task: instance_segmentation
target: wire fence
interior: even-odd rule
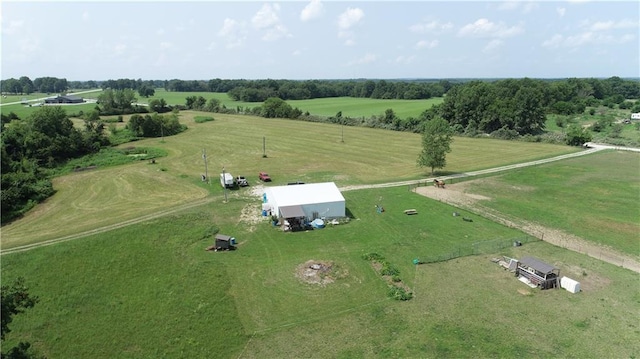
[[[525,236],[508,239],[498,239],[478,242],[471,244],[460,246],[449,252],[440,254],[421,257],[419,259],[419,263],[433,263],[446,261],[457,258],[483,254],[497,253],[507,248],[514,246],[520,246],[529,243],[541,241],[542,240],[531,236]]]

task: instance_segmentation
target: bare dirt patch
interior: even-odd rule
[[[340,268],[331,261],[314,260],[310,260],[297,266],[295,274],[298,279],[305,283],[323,286],[332,283],[337,279],[345,277],[348,274],[346,270]]]

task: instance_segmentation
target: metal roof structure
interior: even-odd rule
[[[279,207],[285,207],[318,203],[340,202],[344,202],[345,200],[335,183],[331,182],[326,182],[322,183],[316,183],[291,185],[268,187],[270,193],[276,201]]]
[[[559,269],[538,259],[533,257],[522,257],[524,258],[520,259],[520,263],[521,263],[529,267],[534,269],[539,272],[546,274],[552,273],[553,271]]]

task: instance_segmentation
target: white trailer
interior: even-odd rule
[[[226,172],[220,174],[220,182],[222,187],[225,188],[234,188],[236,183],[234,178],[232,174]]]

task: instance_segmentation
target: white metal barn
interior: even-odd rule
[[[335,183],[331,182],[324,183],[302,184],[280,186],[266,187],[263,198],[263,209],[271,214],[281,218],[300,218],[304,217],[308,220],[313,220],[317,218],[334,218],[345,217],[345,200]]]

